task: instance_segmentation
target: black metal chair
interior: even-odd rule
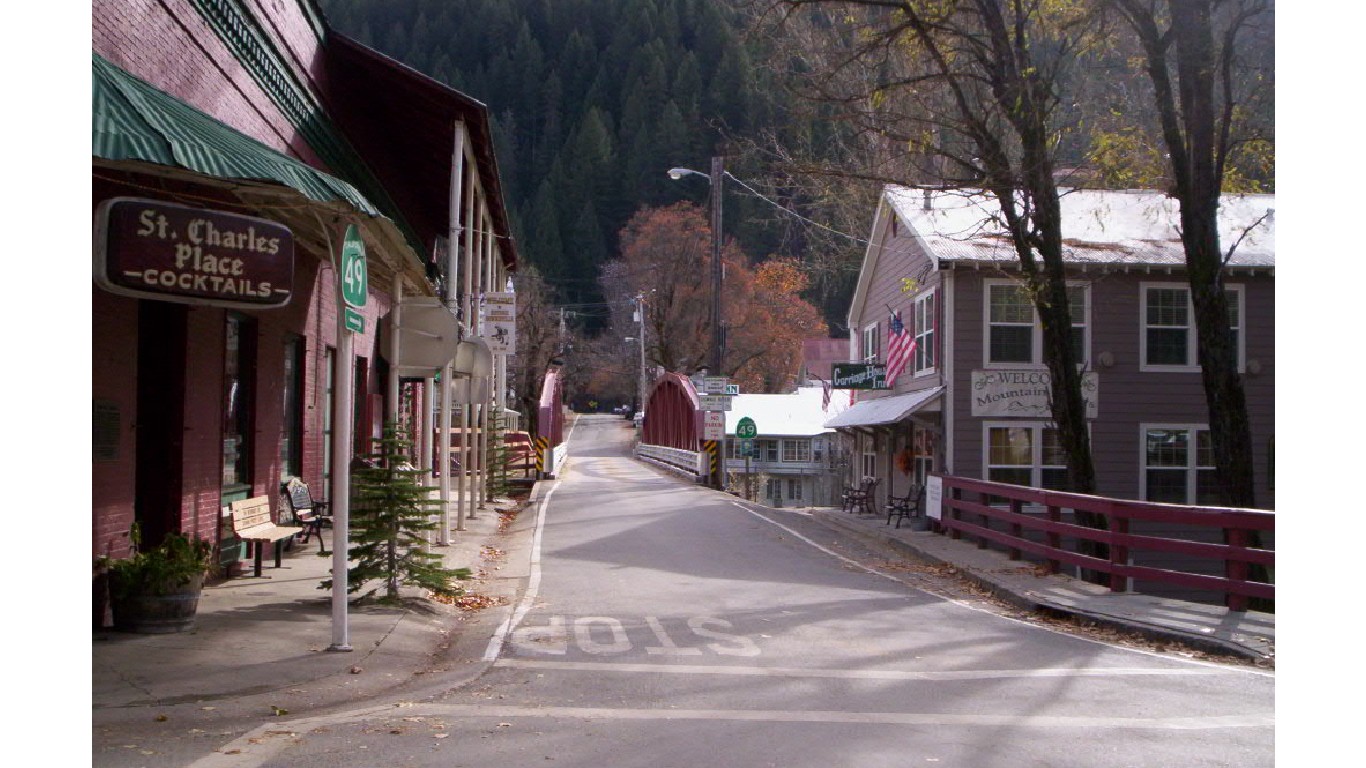
[[[852,486],[845,485],[841,495],[842,503],[842,510],[847,513],[851,513],[855,507],[861,503],[862,499],[862,492]]]
[[[879,480],[872,477],[864,477],[857,489],[846,485],[842,498],[844,503],[843,508],[845,512],[852,513],[856,511],[860,514],[873,514],[873,501]]]
[[[899,528],[903,520],[909,517],[917,517],[922,514],[923,485],[912,485],[908,491],[907,495],[903,497],[891,496],[886,507],[887,513],[887,523],[890,524],[895,516],[896,522],[895,528]]]
[[[313,499],[308,485],[300,478],[294,477],[281,485],[281,493],[292,512],[295,520],[303,529],[300,543],[306,545],[311,537],[317,536],[320,547],[319,554],[326,554],[326,543],[322,533],[323,525],[331,523],[330,502]]]

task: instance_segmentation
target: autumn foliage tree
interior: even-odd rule
[[[795,260],[775,259],[758,264],[744,289],[743,302],[738,305],[735,297],[729,297],[727,363],[733,379],[745,392],[780,393],[790,390],[795,383],[800,360],[801,343],[804,339],[826,337],[828,329],[817,308],[800,296],[809,286],[809,277]]]
[[[708,363],[711,352],[711,231],[704,211],[691,203],[682,203],[662,208],[645,208],[636,213],[621,232],[621,258],[604,266],[602,284],[612,313],[608,332],[614,339],[635,336],[644,327],[646,367],[690,374]],[[801,339],[827,333],[819,311],[799,295],[809,283],[796,262],[778,259],[750,268],[747,257],[729,240],[722,248],[724,271],[723,322],[727,339],[722,371],[750,392],[778,392],[789,386],[796,371]],[[633,318],[639,304],[644,310],[640,323]]]

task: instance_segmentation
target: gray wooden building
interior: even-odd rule
[[[849,360],[886,361],[893,312],[917,343],[904,370],[889,390],[860,392],[857,404],[830,420],[854,455],[848,480],[877,476],[879,501],[903,493],[930,471],[1039,487],[1062,488],[1066,473],[1050,419],[1047,371],[1043,363],[1041,326],[1020,282],[1018,262],[992,199],[974,191],[887,188],[881,197],[848,318],[851,331]],[[1063,190],[1064,250],[1069,269],[1075,342],[1081,355],[1099,494],[1115,497],[1191,504],[1208,503],[1214,475],[1192,309],[1179,234],[1177,202],[1157,191]],[[1225,196],[1221,205],[1221,240],[1225,249],[1237,243],[1224,273],[1255,443],[1257,506],[1274,509],[1274,195]]]

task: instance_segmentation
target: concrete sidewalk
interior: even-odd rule
[[[92,654],[92,699],[98,725],[101,709],[190,706],[205,711],[227,706],[257,694],[275,693],[271,706],[306,712],[371,697],[412,680],[457,642],[466,625],[495,623],[510,609],[516,580],[500,573],[510,534],[500,530],[500,513],[518,506],[506,498],[467,521],[465,532],[452,531],[452,544],[432,550],[443,553],[447,567],[470,567],[477,577],[466,583],[466,593],[487,596],[504,604],[485,611],[462,611],[459,607],[421,600],[404,607],[364,604],[348,608],[349,652],[329,652],[333,637],[331,591],[318,588],[330,574],[332,556],[320,556],[317,541],[291,547],[277,570],[268,556],[260,579],[248,574],[205,586],[192,630],[176,634],[142,635],[103,630],[95,632]],[[488,634],[466,640],[482,650]],[[324,531],[330,551],[332,531]]]
[[[1266,662],[1274,660],[1275,615],[1261,612],[1232,612],[1221,606],[1129,593],[1114,593],[1106,588],[1063,575],[1041,575],[1029,562],[1009,560],[1004,553],[980,549],[967,539],[954,540],[945,535],[911,529],[906,522],[899,530],[886,523],[886,515],[861,515],[828,508],[812,509],[813,517],[829,527],[855,536],[871,544],[920,557],[933,563],[953,565],[962,576],[1014,606],[1031,611],[1045,611],[1092,620],[1099,625],[1132,632],[1154,639],[1182,643],[1199,650]]]

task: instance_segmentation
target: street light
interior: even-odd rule
[[[722,269],[721,254],[722,236],[721,232],[722,218],[723,175],[725,175],[722,156],[713,156],[711,160],[711,171],[710,175],[678,166],[667,171],[672,180],[679,180],[685,175],[696,175],[708,178],[712,190],[710,207],[713,242],[712,286],[713,298],[711,315],[713,336],[711,362],[710,368],[712,375],[725,375],[722,367],[724,338],[722,328]]]

